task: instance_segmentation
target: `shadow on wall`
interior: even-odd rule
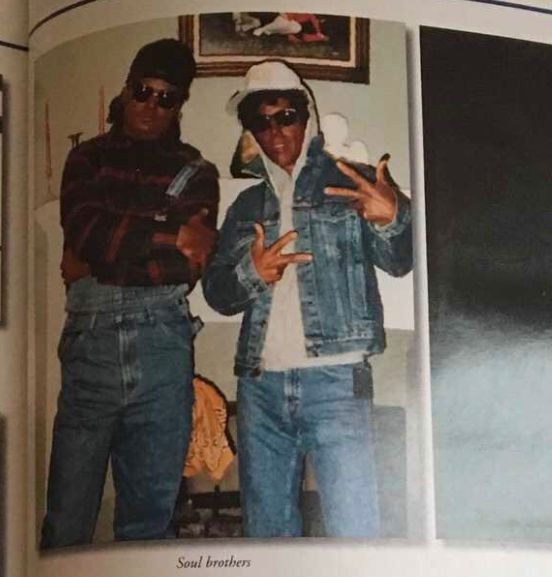
[[[6,151],[9,150],[10,141],[10,136],[5,119],[7,115],[7,110],[9,106],[9,92],[8,87],[0,75],[0,183],[0,327],[6,326],[7,316],[7,292],[8,240],[6,216],[8,213],[7,185],[8,179],[8,164]]]
[[[36,494],[36,526],[37,544],[39,539],[42,521],[46,506],[46,477],[50,447],[47,443],[48,436],[51,425],[46,409],[47,403],[48,348],[46,339],[38,338],[35,341],[36,376],[35,383],[35,426],[36,434],[35,438]],[[35,303],[35,330],[39,327],[47,327],[48,315],[48,268],[52,266],[48,258],[48,238],[41,226],[35,226],[35,289],[34,293]],[[36,334],[41,334],[37,329]]]

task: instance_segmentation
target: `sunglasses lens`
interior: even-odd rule
[[[290,126],[295,124],[299,121],[299,117],[298,112],[294,109],[286,109],[281,111],[274,115],[276,122],[281,126]]]
[[[279,111],[272,115],[262,115],[258,114],[251,118],[248,128],[254,133],[258,133],[263,132],[271,128],[273,119],[275,124],[281,127],[286,127],[291,126],[299,122],[299,113],[294,109],[289,108]]]
[[[163,91],[165,90],[155,91],[152,87],[138,83],[132,86],[132,96],[135,101],[142,103],[146,102],[151,96],[155,95],[157,99],[157,105],[162,108],[167,109],[172,109],[179,103],[179,93],[175,91]]]
[[[249,126],[248,128],[254,133],[264,132],[269,129],[271,125],[269,117],[261,115],[256,115],[250,119]]]
[[[154,92],[150,87],[140,84],[135,84],[132,88],[133,99],[138,102],[142,103],[147,101],[151,96]]]
[[[162,91],[158,93],[158,105],[163,108],[167,109],[171,109],[177,104],[178,100],[178,96],[176,92],[166,92]]]

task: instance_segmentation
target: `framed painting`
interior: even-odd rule
[[[242,76],[253,62],[273,58],[283,58],[291,63],[305,79],[327,80],[369,84],[369,63],[370,23],[368,19],[307,13],[229,12],[183,16],[179,17],[179,38],[192,49],[198,65],[197,77],[222,76]]]

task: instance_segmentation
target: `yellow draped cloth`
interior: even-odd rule
[[[224,398],[217,388],[197,375],[193,380],[195,395],[195,399],[193,411],[193,429],[183,474],[186,478],[193,476],[204,470],[216,481],[220,481],[235,457],[227,435],[227,418],[226,403]]]

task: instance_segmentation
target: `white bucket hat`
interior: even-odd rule
[[[226,107],[226,111],[231,115],[236,116],[239,105],[246,96],[255,92],[269,90],[301,90],[306,93],[310,101],[311,95],[309,90],[298,75],[287,63],[277,60],[267,60],[250,67],[244,78],[244,85],[242,89],[237,91],[230,99]]]

